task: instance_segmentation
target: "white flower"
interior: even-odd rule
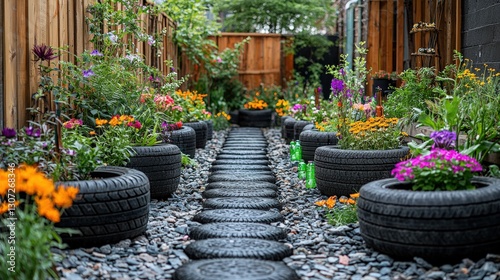
[[[148,43],[150,46],[154,44],[156,42],[152,36],[150,34],[148,37]]]
[[[109,32],[107,33],[108,37],[113,44],[117,43],[118,38],[117,34],[116,36],[113,32]]]
[[[139,55],[134,54],[130,54],[126,56],[125,55],[125,59],[127,59],[131,62],[137,61],[141,61],[141,59]]]

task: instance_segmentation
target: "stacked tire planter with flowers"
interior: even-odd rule
[[[181,168],[181,151],[176,145],[170,144],[161,144],[153,146],[133,147],[134,153],[127,165],[127,167],[136,169],[145,173],[149,180],[151,197],[157,199],[164,199],[168,197],[177,190],[180,182]]]
[[[483,257],[488,253],[500,253],[500,241],[497,234],[500,229],[500,179],[487,177],[473,177],[473,173],[484,170],[477,160],[452,149],[450,145],[456,138],[456,133],[438,132],[430,135],[434,143],[431,150],[427,153],[397,164],[392,173],[396,177],[370,182],[361,188],[358,204],[358,214],[362,236],[368,245],[379,251],[399,258],[408,259],[418,256],[435,263],[458,261],[463,258],[470,258],[474,259]]]
[[[323,132],[316,129],[312,129],[310,130],[306,130],[302,132],[299,136],[299,140],[301,144],[303,153],[302,156],[305,162],[312,161],[314,160],[316,149],[323,146],[336,145],[338,141],[337,137],[335,132]]]
[[[280,221],[284,218],[280,213],[269,209],[279,209],[281,205],[277,199],[277,189],[274,175],[269,167],[266,154],[264,150],[267,145],[266,141],[259,129],[247,128],[237,128],[230,131],[222,150],[213,164],[203,196],[206,199],[203,204],[204,210],[196,215],[193,219],[202,224],[190,229],[190,237],[195,240],[186,247],[185,252],[193,261],[184,264],[175,271],[174,280],[195,279],[217,280],[222,279],[273,279],[294,280],[299,278],[295,272],[279,260],[291,255],[292,251],[289,247],[277,241],[286,238],[285,230],[268,224]]]
[[[259,95],[255,95],[252,100],[244,104],[244,109],[239,109],[238,120],[238,124],[242,127],[252,127],[265,128],[271,126],[272,122],[273,111],[270,109],[266,109],[269,105],[263,100],[258,98]]]
[[[64,211],[60,222],[55,225],[58,227],[79,230],[82,234],[62,235],[63,241],[71,246],[80,247],[98,246],[117,242],[124,239],[133,238],[144,233],[146,229],[149,215],[150,189],[148,178],[144,173],[130,168],[111,167],[100,167],[91,174],[94,179],[90,180],[60,182],[56,185],[75,186],[80,190],[72,206]]]

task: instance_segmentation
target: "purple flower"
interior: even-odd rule
[[[33,127],[29,126],[31,127],[25,127],[25,131],[27,136],[30,136],[36,138],[40,137],[41,133],[40,129],[36,129],[36,131]]]
[[[434,145],[433,143],[432,148],[434,148],[451,149],[455,147],[455,145],[456,133],[451,131],[446,130],[442,130],[440,131],[435,131],[430,134],[430,138],[434,140]]]
[[[54,50],[51,47],[44,44],[40,44],[42,45],[34,45],[32,52],[33,53],[35,57],[34,61],[39,61],[39,60],[43,61],[47,60],[48,61],[52,60],[58,57],[58,55],[54,54]]]
[[[304,107],[306,106],[304,106],[300,104],[295,104],[292,108],[293,111],[300,111],[306,108]]]
[[[82,71],[83,75],[84,78],[88,78],[95,75],[95,73],[91,70],[93,69],[87,69],[89,70],[84,70]]]
[[[103,56],[103,54],[96,49],[95,49],[89,54],[92,56]]]
[[[63,152],[68,155],[71,156],[75,156],[76,154],[77,153],[73,150],[69,149],[64,149]]]
[[[321,93],[322,92],[322,88],[320,87],[318,87],[317,90],[318,93]]]
[[[12,138],[16,137],[17,133],[16,135],[16,130],[13,128],[3,128],[2,131],[2,135],[7,138]]]
[[[335,97],[337,97],[343,90],[345,86],[345,84],[343,80],[336,79],[332,79],[331,86],[332,92]]]
[[[170,70],[171,72],[175,72],[176,69],[174,67],[170,67]]]
[[[341,76],[345,76],[346,74],[345,70],[342,68],[339,70],[339,72]]]

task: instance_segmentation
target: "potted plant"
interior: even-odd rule
[[[210,131],[212,134],[213,128],[212,123],[205,122],[210,118],[211,114],[207,109],[204,100],[204,98],[208,95],[199,93],[196,91],[185,90],[187,91],[177,90],[175,93],[175,101],[182,105],[183,109],[182,121],[184,122],[184,125],[193,128],[196,134],[196,148],[204,148],[208,140],[209,130],[209,125],[212,130]]]
[[[496,217],[500,216],[500,179],[478,176],[483,169],[480,163],[474,158],[455,150],[454,142],[456,137],[454,132],[444,130],[435,132],[431,135],[431,149],[413,149],[418,155],[406,161],[398,163],[391,173],[395,178],[373,181],[361,187],[358,203],[358,215],[362,237],[368,245],[376,250],[398,258],[409,259],[418,256],[435,263],[457,261],[463,258],[481,258],[487,253],[500,253],[500,242],[497,237],[497,233],[500,228],[500,222]]]
[[[268,127],[271,125],[272,117],[272,109],[267,109],[269,105],[264,100],[259,98],[259,93],[257,92],[253,99],[244,104],[244,109],[240,109],[238,118],[240,119],[238,123],[240,126],[259,127]]]
[[[393,167],[408,154],[409,149],[401,144],[402,136],[401,130],[397,127],[398,119],[379,117],[374,117],[375,100],[364,96],[364,88],[367,73],[365,57],[366,50],[361,45],[357,49],[358,56],[354,60],[355,67],[351,68],[343,55],[339,66],[329,67],[329,72],[335,77],[332,81],[332,101],[335,105],[336,116],[330,120],[337,128],[338,146],[324,146],[316,149],[314,160],[316,168],[315,176],[318,189],[324,194],[329,195],[345,196],[359,191],[360,187],[366,183],[377,179],[388,178]]]
[[[398,77],[396,72],[392,72],[390,73],[384,70],[380,70],[371,74],[371,77],[373,81],[372,88],[372,94],[376,95],[374,94],[380,93],[385,94],[391,87],[395,87],[395,83]]]

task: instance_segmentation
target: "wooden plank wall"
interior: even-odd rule
[[[453,53],[455,49],[460,50],[461,34],[461,1],[449,0],[419,0],[408,2],[404,0],[369,0],[368,4],[369,14],[367,48],[368,46],[367,67],[374,72],[379,70],[394,71],[400,74],[408,63],[405,51],[410,54],[420,47],[428,47],[421,44],[427,44],[430,35],[421,33],[410,34],[411,27],[418,22],[431,22],[431,16],[435,16],[438,30],[438,42],[436,50],[440,56],[430,64],[435,66],[437,71],[442,70],[444,66],[453,62]],[[425,65],[421,59],[414,59],[411,64],[413,68]],[[372,81],[368,78],[368,93],[371,94]],[[436,14],[436,10],[442,10],[441,14]],[[409,44],[405,40],[405,36],[408,37]]]
[[[36,44],[44,44],[55,47],[67,47],[68,52],[78,55],[84,51],[92,49],[89,39],[88,27],[85,22],[86,7],[97,0],[3,0],[0,6],[0,37],[0,61],[3,61],[3,82],[2,89],[4,96],[0,104],[4,112],[0,111],[0,127],[21,127],[25,125],[29,117],[26,110],[31,104],[31,94],[37,91],[39,77],[37,69],[32,60],[31,48]],[[161,15],[154,19],[143,19],[149,31],[161,29],[167,27],[167,35],[164,39],[162,54],[158,58],[154,52],[143,53],[149,63],[154,63],[167,74],[171,70],[161,65],[167,59],[172,59],[177,69],[178,57],[177,48],[174,44],[171,35],[176,25],[165,15]],[[65,53],[60,59],[70,61],[74,59]],[[140,50],[150,50],[144,46],[140,46]],[[57,64],[59,59],[52,61]]]
[[[291,79],[291,74],[293,70],[293,55],[289,54],[285,54],[282,50],[282,45],[286,38],[280,34],[239,33],[222,33],[221,35],[213,38],[221,51],[227,48],[232,48],[237,43],[248,37],[251,38],[248,44],[246,44],[240,61],[239,76],[239,80],[244,84],[247,89],[252,89],[262,85],[279,85],[284,86],[284,79]]]

